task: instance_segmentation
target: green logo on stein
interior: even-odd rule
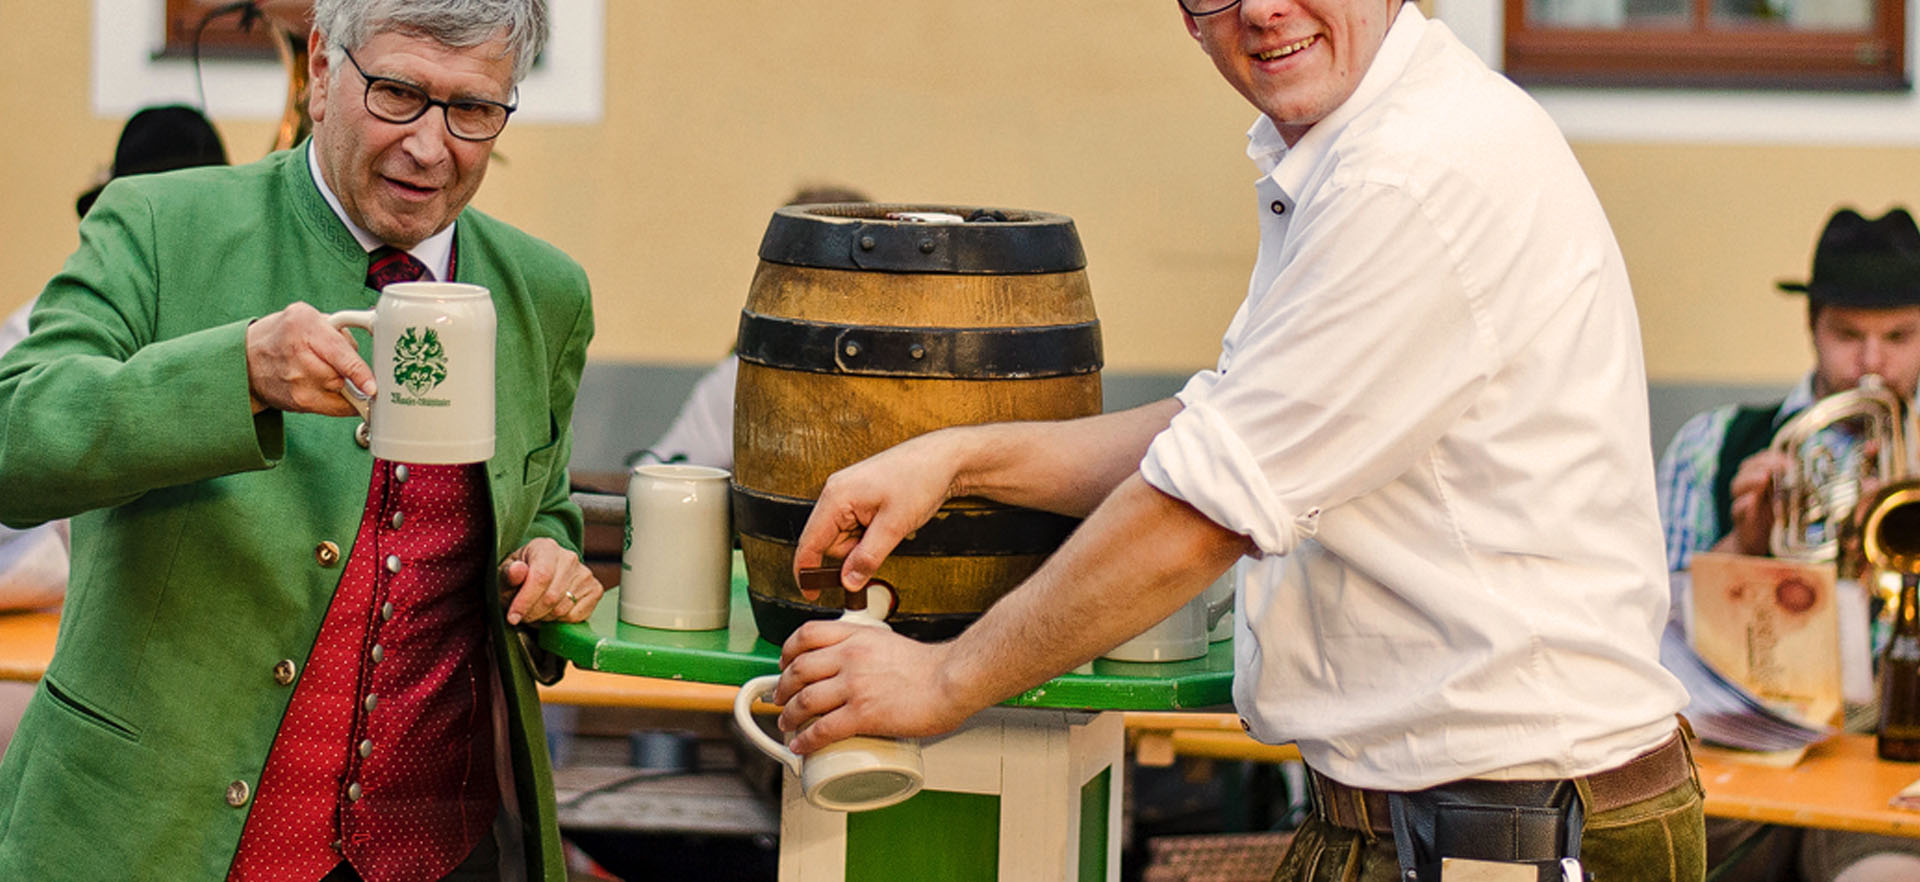
[[[447,376],[447,354],[435,330],[408,327],[395,343],[393,372],[395,381],[417,398],[439,385]]]
[[[622,571],[630,571],[632,567],[628,561],[628,553],[631,549],[633,537],[633,522],[631,510],[631,499],[629,498],[625,504],[624,530],[622,552]]]

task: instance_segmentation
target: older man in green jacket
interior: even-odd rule
[[[17,526],[73,515],[74,565],[56,654],[0,767],[0,879],[564,879],[530,655],[515,626],[587,617],[602,591],[578,560],[581,515],[567,500],[568,425],[592,324],[585,273],[559,251],[467,206],[547,25],[540,0],[450,0],[429,6],[386,0],[319,0],[310,42],[314,136],[308,144],[247,166],[124,179],[109,185],[81,227],[81,246],[42,293],[29,337],[0,361],[0,521]],[[488,287],[498,316],[496,453],[473,466],[409,466],[376,459],[358,443],[342,384],[378,391],[362,350],[325,323],[326,312],[367,308],[376,299],[377,269]]]

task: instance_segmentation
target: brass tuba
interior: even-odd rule
[[[1908,576],[1920,575],[1920,482],[1908,480],[1886,486],[1876,496],[1861,527],[1863,554],[1876,570]]]
[[[296,145],[311,132],[312,124],[307,102],[308,58],[307,41],[304,32],[297,33],[275,20],[270,27],[271,39],[288,73],[287,105],[276,129],[275,137],[270,147],[271,151],[288,149]]]
[[[269,37],[288,74],[287,103],[270,149],[276,151],[294,147],[311,132],[312,123],[308,107],[308,37],[312,16],[312,0],[254,0],[253,7],[266,20]]]
[[[1904,483],[1914,471],[1906,440],[1914,434],[1906,423],[1913,416],[1877,375],[1865,375],[1856,388],[1825,397],[1792,418],[1775,435],[1770,449],[1786,454],[1789,460],[1785,473],[1776,480],[1770,548],[1775,557],[1807,561],[1838,561],[1842,554],[1844,533],[1852,528],[1863,480],[1875,477],[1890,487]],[[1832,447],[1833,435],[1849,422],[1861,424],[1847,439],[1860,445],[1858,455],[1850,457]],[[1847,561],[1840,561],[1842,573],[1852,572]],[[1920,485],[1913,485],[1914,499],[1920,499]],[[1866,457],[1872,449],[1871,471]]]

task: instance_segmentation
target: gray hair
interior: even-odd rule
[[[378,34],[396,31],[423,36],[449,47],[464,48],[480,45],[504,34],[507,49],[514,57],[513,85],[523,81],[546,42],[548,34],[547,0],[316,0],[313,11],[314,25],[326,37],[328,58],[336,70],[344,60],[344,49],[356,49]]]

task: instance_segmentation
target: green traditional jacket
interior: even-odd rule
[[[80,247],[41,295],[28,338],[0,359],[0,521],[16,527],[72,515],[73,565],[55,655],[0,766],[0,879],[224,879],[281,719],[305,663],[352,546],[366,500],[373,459],[353,438],[358,419],[250,410],[244,343],[248,322],[302,300],[324,312],[370,308],[378,294],[364,286],[366,254],[317,191],[301,147],[252,164],[116,179],[80,224]],[[471,208],[456,221],[457,279],[490,288],[498,319],[496,453],[486,465],[497,561],[532,539],[546,536],[577,552],[583,524],[568,496],[569,421],[593,323],[583,270],[560,251]],[[521,842],[503,841],[503,857],[524,852],[527,878],[564,879],[547,754],[529,655],[490,585],[475,601],[487,606],[511,758],[509,814],[517,818]],[[327,541],[341,549],[337,561],[317,551]]]

